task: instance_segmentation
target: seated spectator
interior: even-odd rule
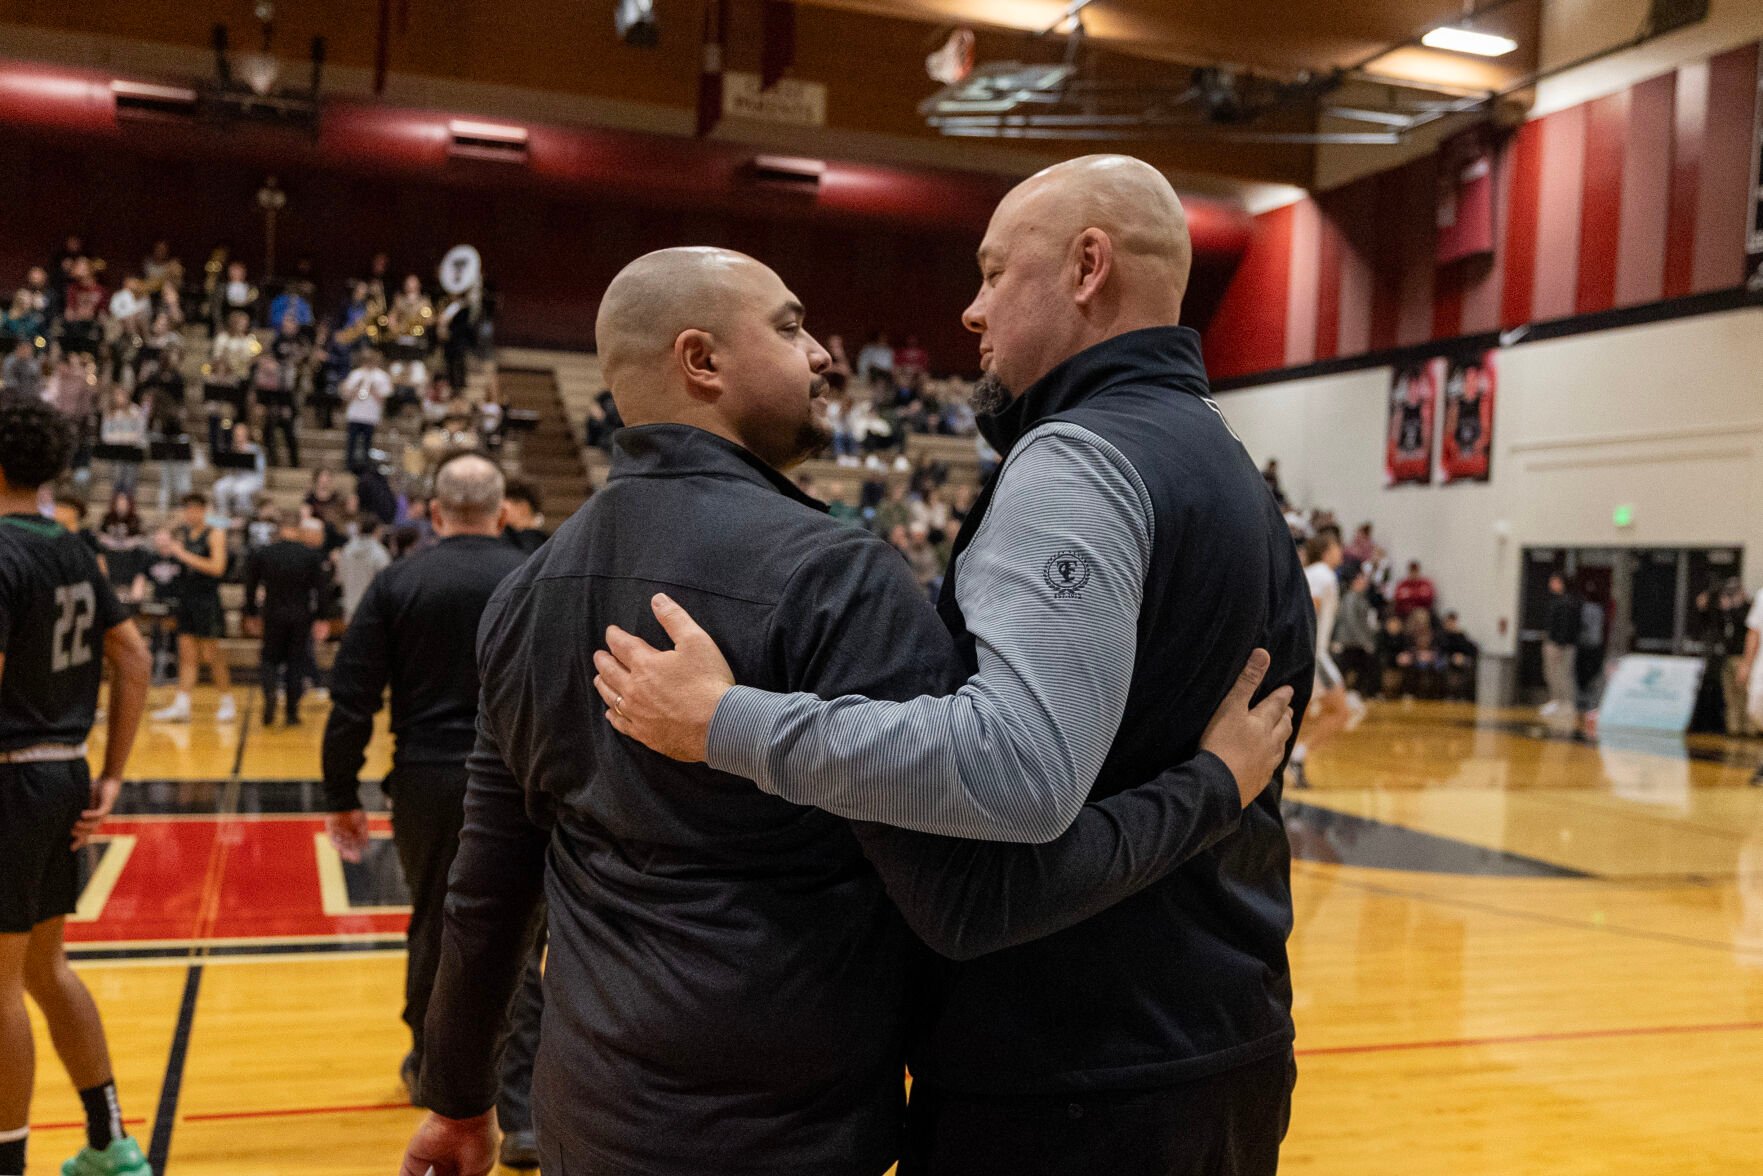
[[[133,401],[125,387],[113,386],[110,402],[100,420],[99,443],[110,446],[127,446],[144,452],[147,440],[147,415],[144,409]],[[143,461],[114,460],[108,464],[113,488],[127,495],[133,496],[140,477]]]
[[[912,505],[908,500],[908,485],[903,481],[894,481],[886,487],[883,498],[875,507],[870,528],[876,534],[892,538],[896,528],[903,529],[912,523]]]
[[[1385,618],[1379,634],[1377,654],[1382,677],[1380,694],[1383,698],[1394,699],[1402,696],[1406,671],[1412,663],[1406,630],[1401,618],[1392,613]]]
[[[826,422],[832,436],[830,445],[835,461],[842,466],[858,466],[859,462],[859,448],[857,440],[851,430],[851,396],[846,392],[829,392],[825,400]]]
[[[927,529],[920,525],[900,525],[892,528],[888,533],[888,541],[906,558],[916,580],[928,593],[933,591],[933,586],[940,578],[942,570],[938,554],[929,541]]]
[[[341,593],[341,610],[344,621],[351,619],[367,588],[375,576],[392,562],[392,555],[378,537],[384,525],[378,516],[365,512],[357,515],[350,529],[349,538],[336,554],[336,576]]]
[[[264,439],[270,465],[280,465],[277,441],[278,434],[286,443],[289,468],[299,467],[297,386],[310,350],[297,316],[292,310],[279,317],[277,334],[266,351],[260,356],[253,370],[252,383],[255,396],[264,413]]]
[[[550,537],[543,528],[544,516],[541,509],[540,493],[534,484],[522,478],[511,478],[507,480],[504,494],[505,516],[504,538],[520,550],[529,554],[537,550]]]
[[[296,282],[290,284],[270,302],[268,321],[279,326],[291,317],[295,326],[295,333],[304,339],[309,339],[314,323],[313,309],[307,295],[311,288],[304,283]]]
[[[224,281],[217,287],[214,311],[215,322],[230,322],[235,314],[244,314],[247,325],[255,320],[260,296],[257,288],[249,282],[247,267],[243,262],[234,260],[226,264]]]
[[[1403,695],[1425,699],[1435,699],[1443,696],[1445,659],[1432,623],[1432,613],[1416,608],[1404,622],[1407,649],[1403,655],[1404,678]]]
[[[83,425],[95,410],[97,379],[95,360],[91,355],[82,353],[69,353],[63,355],[43,393],[43,398],[71,421]]]
[[[421,359],[427,356],[433,339],[432,331],[435,314],[432,302],[423,290],[420,276],[408,273],[401,289],[387,309],[387,324],[392,340],[394,358],[408,360]]]
[[[182,302],[178,285],[168,283],[160,292],[157,300],[158,312],[166,317],[175,327],[182,327],[186,321],[186,315]]]
[[[51,292],[49,288],[47,272],[41,267],[31,267],[27,272],[26,283],[15,292],[9,304],[4,323],[5,332],[16,340],[30,340],[40,352],[46,347],[51,307]]]
[[[320,467],[313,472],[309,490],[302,500],[304,506],[312,517],[318,518],[327,527],[341,529],[347,515],[347,500],[336,486],[334,473],[328,468]]]
[[[102,323],[106,298],[103,288],[95,279],[91,259],[83,257],[71,260],[61,311],[61,342],[64,352],[95,355],[102,337]]]
[[[1476,665],[1480,647],[1464,632],[1457,612],[1446,612],[1443,621],[1443,631],[1439,638],[1439,648],[1445,660],[1446,697],[1470,702],[1474,698]]]
[[[903,387],[914,386],[914,381],[921,381],[928,377],[930,364],[928,353],[920,344],[916,336],[908,335],[903,346],[894,352],[893,372],[896,382]]]
[[[827,503],[829,516],[858,528],[863,526],[862,512],[841,496],[836,496]]]
[[[1431,613],[1436,603],[1436,591],[1431,580],[1422,574],[1421,565],[1418,561],[1412,561],[1408,566],[1408,576],[1396,585],[1392,599],[1393,608],[1398,616],[1405,619],[1417,609]]]
[[[847,355],[842,336],[837,334],[827,336],[826,347],[830,361],[823,374],[832,392],[838,394],[845,391],[853,375],[853,368]]]
[[[43,386],[42,361],[30,336],[17,337],[11,352],[0,369],[0,387],[8,394],[29,399],[41,398]]]
[[[451,406],[452,396],[444,381],[432,378],[426,363],[420,358],[393,360],[387,372],[391,382],[392,391],[386,406],[386,413],[396,421],[407,409],[421,409],[432,388],[441,403]]]
[[[129,492],[119,489],[113,489],[109,505],[105,513],[101,518],[97,532],[100,544],[106,551],[114,551],[139,543],[146,534],[133,497]]]
[[[212,485],[215,510],[236,520],[248,518],[255,510],[257,496],[262,493],[265,484],[266,464],[263,449],[254,441],[248,424],[240,422],[233,426],[227,452],[235,456],[244,455],[254,459],[251,469],[228,468]]]
[[[203,396],[208,422],[208,442],[211,453],[225,447],[225,433],[234,422],[244,418],[249,387],[249,375],[263,347],[251,330],[247,312],[235,310],[228,316],[225,327],[212,341],[209,362],[205,370]]]
[[[390,526],[398,517],[399,512],[398,497],[378,463],[371,462],[356,475],[356,499],[359,514],[371,514],[377,517],[383,525]]]
[[[1351,541],[1344,549],[1344,556],[1353,563],[1363,566],[1370,566],[1380,561],[1382,553],[1373,538],[1373,523],[1365,522],[1357,528]]]
[[[1340,598],[1335,628],[1332,638],[1332,651],[1345,678],[1348,689],[1366,696],[1376,696],[1380,685],[1378,669],[1378,635],[1375,612],[1368,595],[1368,577],[1362,570],[1355,573]]]
[[[154,244],[150,253],[142,262],[143,287],[150,298],[159,299],[168,287],[174,291],[182,282],[185,271],[181,261],[173,256],[168,241],[160,240]]]
[[[149,403],[150,441],[154,438],[168,442],[186,444],[190,442],[185,427],[185,405],[180,384],[175,395],[168,391],[155,390]],[[189,459],[167,457],[162,458],[157,510],[163,515],[169,511],[174,501],[180,501],[192,491],[192,463]]]
[[[258,501],[255,515],[246,526],[246,547],[248,551],[268,546],[278,540],[284,522],[281,511],[269,497],[263,496]]]
[[[859,379],[879,390],[892,391],[895,362],[894,352],[884,332],[878,332],[871,337],[860,350],[857,359],[857,374]]]

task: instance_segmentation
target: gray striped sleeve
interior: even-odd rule
[[[955,695],[888,704],[851,696],[827,701],[808,694],[780,695],[737,686],[724,697],[709,731],[709,766],[753,779],[764,790],[847,817],[949,836],[1016,842],[1048,842],[1068,828],[1087,798],[1119,726],[1134,665],[1137,625],[1152,544],[1152,510],[1142,480],[1116,448],[1088,430],[1059,422],[1036,430],[1019,445],[1002,471],[992,507],[958,565],[957,598],[977,646],[978,672]]]

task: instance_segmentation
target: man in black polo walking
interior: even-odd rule
[[[301,518],[297,511],[284,511],[277,541],[251,551],[246,560],[244,614],[247,628],[258,630],[261,639],[259,675],[264,697],[263,725],[267,727],[275,722],[278,685],[282,690],[286,724],[298,727],[313,625],[323,608],[330,586],[330,575],[322,552],[301,540]]]

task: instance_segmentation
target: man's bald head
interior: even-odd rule
[[[626,265],[603,294],[595,329],[606,382],[627,425],[684,424],[717,434],[744,447],[778,469],[799,461],[826,442],[826,428],[812,407],[826,385],[820,374],[831,360],[804,327],[804,307],[774,271],[747,255],[716,247],[680,247],[649,253]]]
[[[990,408],[1020,392],[1070,355],[1114,336],[1147,327],[1176,325],[1188,281],[1192,254],[1185,214],[1174,190],[1162,174],[1141,160],[1119,155],[1091,155],[1052,166],[1022,182],[998,204],[979,251],[982,289],[963,319],[981,337],[982,363],[989,373]]]
[[[1147,296],[1161,293],[1166,302],[1173,296],[1173,313],[1177,315],[1191,267],[1191,245],[1184,208],[1168,179],[1151,165],[1130,156],[1097,154],[1052,165],[1021,183],[1001,203],[993,219],[1013,217],[1019,228],[1042,232],[1054,243],[1067,242],[1091,226],[1109,234],[1125,280],[1148,284]]]
[[[496,534],[498,530],[505,483],[502,473],[493,463],[476,454],[465,454],[446,461],[436,473],[431,506],[447,534],[470,533]]]
[[[769,278],[781,290],[782,284],[770,269],[748,255],[715,247],[680,247],[651,252],[629,263],[613,280],[603,295],[596,323],[596,340],[605,378],[626,420],[652,420],[660,406],[654,403],[663,394],[678,337],[688,329],[716,335],[726,332],[739,305]]]

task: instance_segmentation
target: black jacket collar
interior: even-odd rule
[[[1127,384],[1153,384],[1205,395],[1207,386],[1198,333],[1188,327],[1174,326],[1138,329],[1098,343],[1064,360],[1003,409],[977,418],[980,431],[1000,454],[1006,454],[1016,441],[1041,421],[1072,408],[1105,391]]]
[[[609,477],[730,477],[761,484],[817,511],[826,511],[826,505],[801,491],[796,484],[745,448],[705,430],[683,424],[654,424],[622,428],[613,435],[612,466]]]

